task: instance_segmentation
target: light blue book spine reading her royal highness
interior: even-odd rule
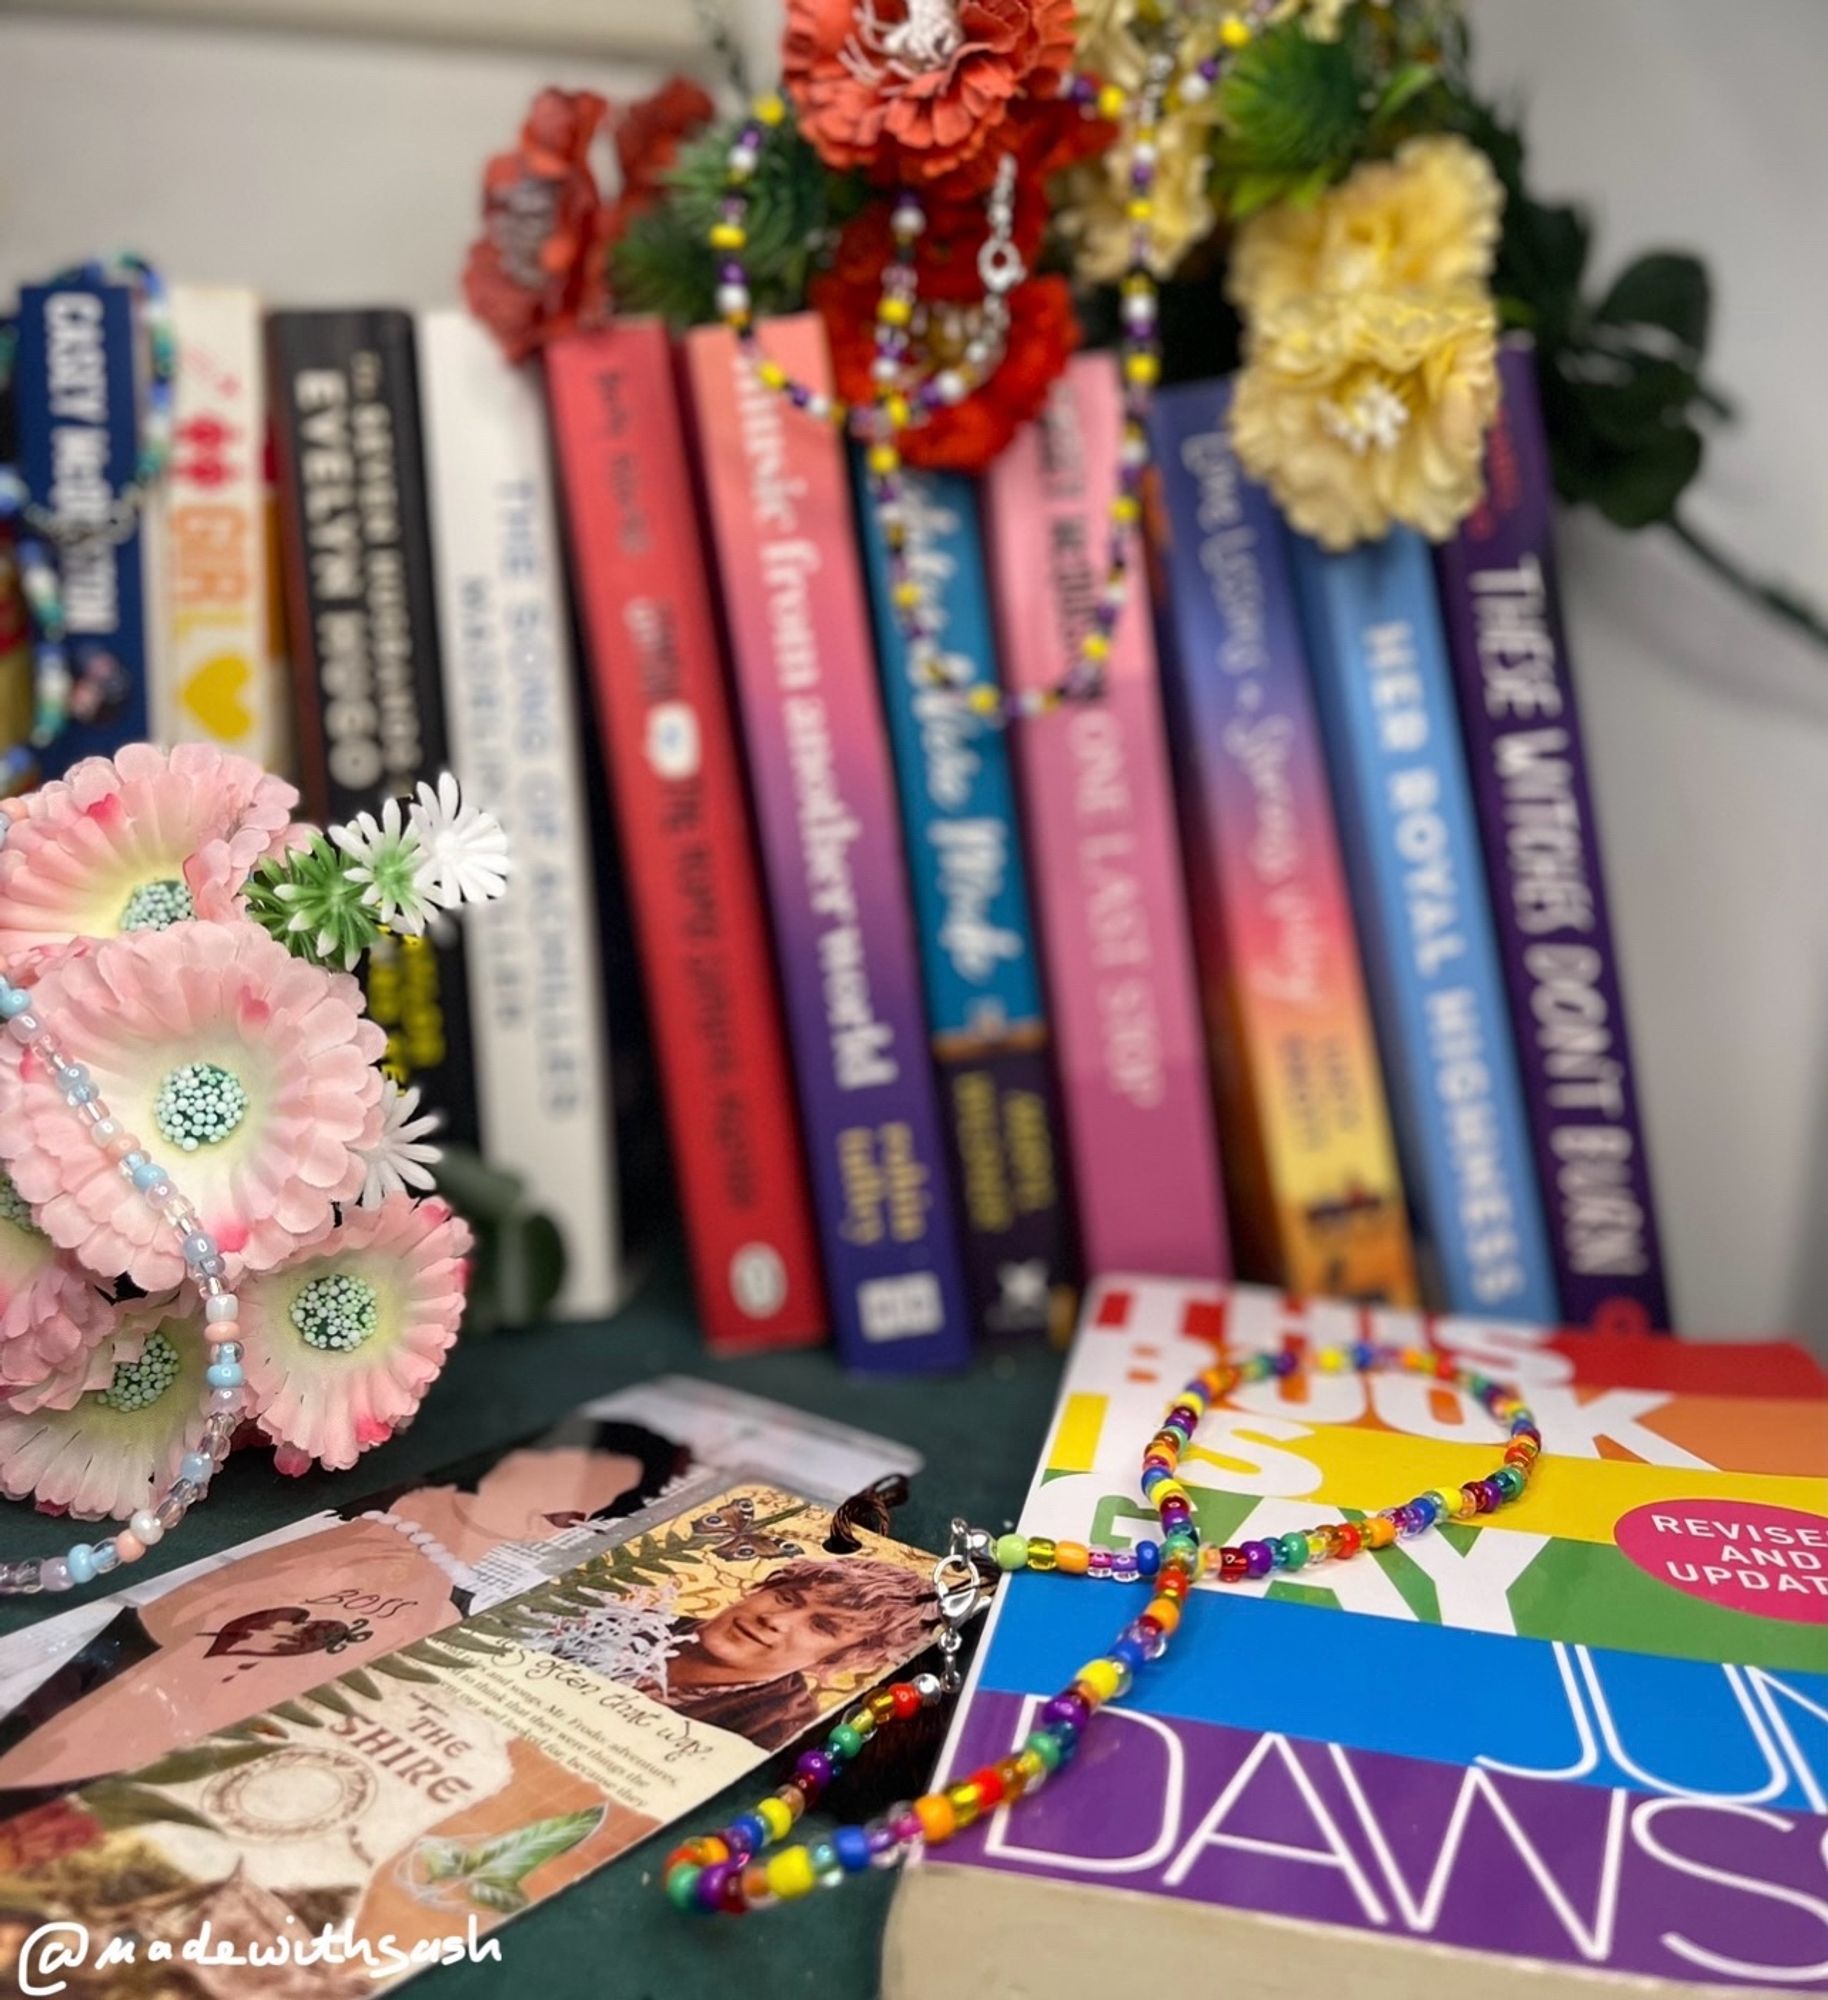
[[[1552,1322],[1560,1318],[1551,1254],[1529,1149],[1528,1130],[1432,564],[1421,537],[1399,528],[1382,541],[1335,555],[1293,536],[1295,571],[1327,755],[1407,1186],[1440,1308]]]

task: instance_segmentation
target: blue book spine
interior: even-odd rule
[[[1070,1230],[1060,1181],[1059,1117],[1007,734],[971,713],[957,693],[921,682],[892,604],[889,554],[874,507],[860,504],[861,537],[915,907],[922,979],[963,1225],[962,1246],[977,1325],[992,1333],[1023,1333],[1071,1326]],[[976,490],[954,474],[908,474],[904,518],[907,559],[926,582],[954,677],[970,686],[998,686]],[[865,478],[860,456],[853,462],[860,502]]]
[[[1551,1252],[1532,1164],[1527,1122],[1431,559],[1419,536],[1399,529],[1382,542],[1333,556],[1294,536],[1295,571],[1319,710],[1407,1184],[1439,1308],[1554,1323],[1560,1317]]]
[[[16,412],[21,468],[31,500],[73,528],[91,524],[102,532],[60,539],[56,547],[71,667],[79,682],[101,689],[102,698],[94,713],[75,715],[41,759],[42,775],[57,778],[82,757],[107,754],[150,734],[149,663],[144,538],[136,515],[124,534],[108,526],[120,498],[132,484],[140,446],[133,295],[123,286],[74,280],[21,289],[15,362]]]

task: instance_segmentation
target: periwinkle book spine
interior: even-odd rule
[[[87,666],[106,693],[97,713],[76,713],[39,758],[42,776],[55,779],[84,757],[109,754],[150,734],[149,593],[143,527],[136,513],[117,534],[107,526],[134,481],[140,444],[139,385],[134,295],[127,286],[74,278],[64,282],[22,287],[15,332],[14,389],[21,470],[30,500],[71,530],[90,526],[100,532],[64,536],[55,548],[70,663],[80,686]]]
[[[907,562],[926,585],[952,685],[940,688],[917,673],[892,599],[889,555],[859,450],[852,458],[887,720],[899,787],[929,1019],[960,1204],[966,1273],[979,1326],[995,1334],[1071,1329],[1068,1223],[1060,1179],[1064,1167],[1036,942],[1006,731],[968,709],[962,690],[998,686],[975,486],[958,473],[908,473],[901,506]]]
[[[732,697],[723,668],[667,330],[659,320],[619,320],[611,330],[570,336],[545,349],[546,375],[572,555],[571,572],[591,665],[594,705],[618,820],[699,1313],[711,1347],[729,1353],[817,1342],[827,1329],[812,1208]]]
[[[558,1222],[567,1252],[557,1316],[596,1319],[614,1310],[623,1289],[612,1072],[580,723],[543,407],[536,376],[508,364],[489,332],[465,310],[424,313],[418,329],[442,664],[452,768],[471,796],[499,815],[511,845],[510,894],[465,915],[466,951],[483,1149],[490,1162],[522,1177],[531,1204]]]
[[[1572,1323],[1666,1329],[1670,1313],[1646,1150],[1553,553],[1550,474],[1531,345],[1508,341],[1500,356],[1503,404],[1486,446],[1486,498],[1435,560],[1539,1175],[1564,1314]]]
[[[1552,1260],[1530,1151],[1528,1127],[1430,555],[1420,536],[1399,527],[1381,541],[1331,555],[1300,536],[1290,537],[1304,628],[1403,1164],[1436,1306],[1449,1311],[1554,1322],[1559,1314]]]
[[[390,308],[279,312],[268,319],[269,381],[280,489],[280,536],[297,719],[299,775],[307,806],[320,822],[340,822],[435,779],[450,761],[438,648],[413,325],[410,315]],[[360,967],[369,1013],[388,1033],[386,1068],[400,1083],[422,1085],[427,1105],[443,1114],[446,1139],[474,1148],[480,1135],[462,927],[453,924],[442,937],[383,941]]]
[[[1245,476],[1229,441],[1230,383],[1210,380],[1161,391],[1150,416],[1158,484],[1150,524],[1162,581],[1156,604],[1187,855],[1193,921],[1240,1253],[1250,1243],[1257,1272],[1299,1292],[1413,1305],[1417,1297],[1412,1242],[1295,601],[1284,525],[1267,493]]]
[[[1212,1090],[1204,1052],[1146,580],[1132,568],[1129,599],[1115,627],[1103,695],[1015,723],[1011,731],[1044,951],[1082,1257],[1086,1271],[1143,1270],[1193,1277],[1229,1276],[1231,1265]],[[1073,361],[1042,413],[992,465],[984,487],[992,584],[1004,677],[1018,691],[1055,687],[1072,665],[1096,605],[1108,547],[1122,420],[1122,395],[1114,356],[1094,353]]]
[[[702,328],[687,337],[686,358],[792,1044],[836,1343],[847,1365],[884,1373],[954,1368],[968,1359],[971,1324],[919,977],[909,888],[841,440],[761,383],[727,330]],[[762,327],[764,349],[798,380],[828,390],[831,365],[817,317],[805,314]]]

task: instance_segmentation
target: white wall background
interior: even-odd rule
[[[1629,538],[1577,517],[1563,535],[1577,662],[1680,1320],[1691,1331],[1801,1330],[1828,1343],[1828,662],[1738,607],[1658,537]],[[277,302],[433,302],[449,297],[473,223],[479,162],[508,139],[540,82],[588,84],[614,96],[639,82],[644,67],[581,55],[75,18],[26,11],[0,16],[0,293],[76,255],[128,243],[186,277],[251,282]],[[1827,132],[1817,98],[1828,69],[1828,6],[1800,0],[1473,0],[1483,77],[1526,103],[1540,185],[1595,200],[1601,268],[1653,244],[1692,245],[1707,255],[1718,280],[1717,378],[1744,416],[1713,448],[1694,517],[1750,556],[1828,599]],[[579,51],[602,51],[606,0],[576,0]],[[769,45],[768,0],[744,8],[750,46]],[[564,0],[542,0],[541,18],[564,20]]]

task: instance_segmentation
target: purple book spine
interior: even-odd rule
[[[1564,1313],[1570,1324],[1667,1329],[1670,1317],[1649,1173],[1552,550],[1549,465],[1530,345],[1510,341],[1501,354],[1503,405],[1487,443],[1487,497],[1437,558],[1439,582],[1531,1129]]]

